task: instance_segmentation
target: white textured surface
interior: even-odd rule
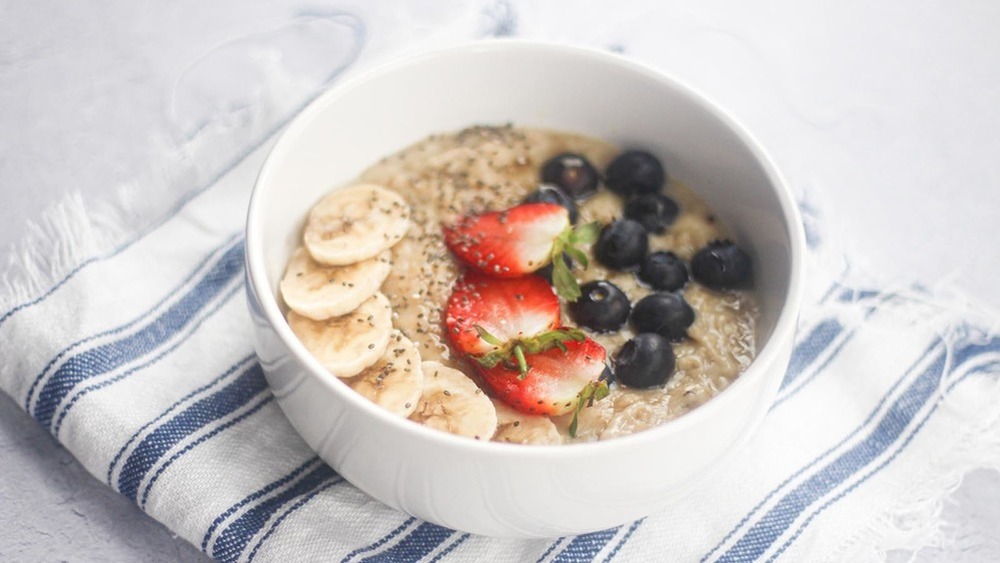
[[[475,35],[490,28],[490,15],[517,14],[517,34],[618,49],[672,73],[712,97],[755,132],[791,182],[806,191],[853,265],[887,280],[947,284],[979,300],[1000,306],[1000,252],[993,246],[1000,203],[1000,134],[1000,34],[1000,3],[968,0],[959,2],[842,2],[821,8],[787,0],[754,5],[730,2],[698,7],[676,3],[626,2],[586,9],[570,2],[446,4],[433,13],[398,2],[361,10],[381,24],[369,27],[368,62],[404,47]],[[96,199],[121,186],[145,185],[150,178],[170,188],[213,173],[211,164],[186,162],[182,150],[207,120],[228,119],[236,141],[280,109],[266,102],[275,92],[257,87],[307,88],[318,81],[315,67],[295,67],[293,58],[256,60],[250,82],[201,82],[214,75],[187,72],[206,57],[228,44],[243,55],[261,44],[239,42],[248,37],[264,40],[301,15],[360,6],[362,2],[274,3],[249,9],[238,2],[200,3],[109,2],[99,5],[0,2],[0,248],[21,237],[28,222],[71,186]],[[197,560],[198,553],[92,478],[6,397],[0,410],[0,560]],[[943,513],[951,546],[919,552],[920,561],[979,561],[1000,559],[1000,473],[984,470],[970,474]],[[229,105],[204,105],[198,91],[226,98]],[[307,40],[306,52],[333,36],[298,34]],[[186,75],[208,90],[184,89]],[[165,154],[177,158],[167,179]],[[910,554],[894,552],[892,560],[906,561]],[[178,83],[188,96],[174,95]]]

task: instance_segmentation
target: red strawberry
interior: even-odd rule
[[[482,355],[495,351],[506,342],[527,338],[553,330],[560,324],[559,300],[545,279],[534,275],[515,278],[491,278],[476,272],[469,272],[456,283],[447,306],[445,320],[448,336],[454,348],[463,355]],[[498,346],[480,337],[483,331],[502,342]]]
[[[564,251],[586,268],[587,258],[573,244],[593,242],[600,229],[598,223],[585,225],[574,231],[570,224],[568,212],[564,207],[549,203],[525,203],[503,211],[464,216],[454,225],[444,228],[445,241],[451,251],[469,267],[494,277],[515,277],[534,272],[554,260],[553,283],[559,294],[574,302],[579,296],[579,288],[563,257]]]
[[[519,411],[530,414],[555,416],[578,411],[586,405],[607,395],[607,384],[598,380],[605,368],[606,351],[602,345],[589,338],[581,341],[567,341],[556,347],[526,356],[530,368],[522,379],[517,369],[502,363],[490,368],[480,366],[479,370],[485,385],[489,387],[495,397]],[[575,434],[575,417],[569,433]]]

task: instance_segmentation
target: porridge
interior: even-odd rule
[[[392,412],[436,428],[479,439],[521,443],[547,444],[606,439],[653,427],[688,412],[723,390],[748,366],[754,355],[755,300],[750,289],[749,259],[694,191],[666,175],[656,157],[641,151],[627,151],[593,138],[530,128],[476,126],[455,133],[432,136],[370,166],[351,188],[334,190],[315,206],[280,286],[292,328],[314,356],[352,388]]]

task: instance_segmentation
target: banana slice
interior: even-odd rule
[[[376,293],[350,314],[319,321],[302,316],[294,311],[289,312],[287,318],[290,327],[304,345],[325,368],[338,377],[352,377],[373,364],[385,353],[392,332],[391,307],[386,297],[380,293]]]
[[[300,247],[292,256],[280,287],[285,303],[298,314],[317,320],[321,320],[350,313],[377,291],[390,272],[391,251],[384,251],[374,258],[346,266],[327,266],[314,261],[306,250]]]
[[[360,184],[333,191],[317,203],[311,210],[304,233],[304,242],[315,261],[330,265],[347,265],[369,259],[390,248],[403,238],[410,225],[410,208],[399,194],[375,184]]]
[[[497,426],[497,414],[492,402],[464,373],[436,362],[427,361],[422,363],[423,375],[423,390],[416,410],[411,414],[410,419],[440,430],[481,440],[489,440],[493,435]]]
[[[494,441],[520,444],[553,445],[561,444],[563,440],[556,426],[548,417],[524,414],[499,402],[493,401],[498,419],[498,427],[493,439]]]
[[[394,414],[407,417],[416,409],[422,393],[423,374],[420,355],[417,347],[398,330],[394,330],[385,353],[377,362],[363,371],[357,376],[346,381],[348,385],[363,396]]]

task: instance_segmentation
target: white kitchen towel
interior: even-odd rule
[[[858,282],[860,274],[839,267],[835,246],[826,241],[822,214],[804,205],[810,242],[809,297],[802,312],[794,355],[777,399],[756,436],[705,486],[665,512],[606,531],[550,540],[498,540],[452,531],[408,517],[365,496],[319,460],[297,436],[276,405],[253,355],[244,297],[242,229],[250,187],[274,136],[248,148],[218,179],[198,189],[114,247],[74,258],[53,284],[15,287],[0,299],[0,386],[61,442],[93,474],[212,557],[224,561],[644,561],[873,560],[895,547],[915,547],[936,541],[940,500],[970,468],[1000,465],[1000,339],[994,329],[995,315],[917,286],[876,287]],[[72,238],[88,238],[86,222],[67,219],[51,248],[73,248]],[[610,474],[600,490],[613,495],[616,477]]]

